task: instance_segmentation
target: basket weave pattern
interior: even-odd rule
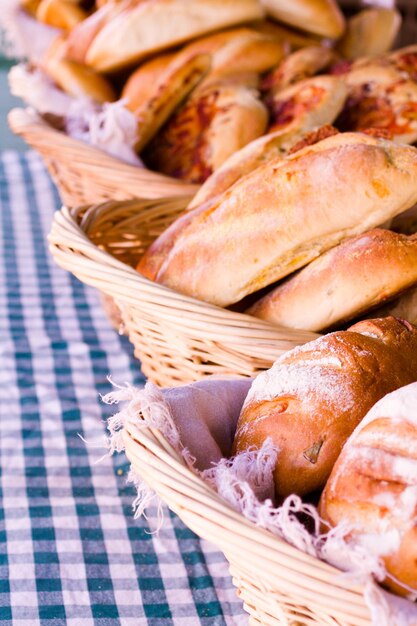
[[[157,430],[127,422],[124,428],[123,437],[127,455],[135,471],[188,526],[201,537],[211,542],[224,552],[230,564],[230,570],[239,595],[250,615],[250,623],[270,626],[371,626],[369,611],[364,601],[363,588],[358,585],[349,586],[337,569],[299,550],[268,532],[258,527],[235,511],[198,476],[185,466],[184,461]]]
[[[180,294],[146,279],[133,269],[144,250],[184,209],[190,199],[182,197],[156,201],[144,200],[105,203],[88,207],[69,209],[65,207],[55,215],[49,240],[52,254],[59,265],[75,274],[78,278],[114,299],[119,306],[126,331],[135,347],[135,354],[141,360],[143,373],[156,384],[166,386],[191,382],[212,374],[224,377],[253,376],[261,370],[269,368],[279,355],[295,346],[318,337],[315,333],[279,327],[247,315],[230,311]]]
[[[58,189],[63,203],[69,206],[77,206],[99,202],[109,199],[120,200],[138,197],[153,199],[161,197],[191,194],[195,193],[197,187],[146,169],[128,164],[84,142],[72,138],[54,128],[31,110],[14,109],[9,113],[8,122],[13,132],[21,137],[41,155]]]

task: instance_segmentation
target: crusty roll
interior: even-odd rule
[[[262,5],[265,7],[268,15],[280,21],[295,27],[324,37],[337,38],[341,36],[345,27],[345,19],[337,3],[333,0],[261,0]]]
[[[314,125],[314,116],[306,115],[299,120],[299,127],[296,120],[290,122],[288,130],[286,127],[258,138],[248,144],[240,150],[231,155],[200,187],[188,207],[190,209],[215,198],[232,186],[235,182],[270,160],[284,157],[289,153],[306,146],[311,145],[328,137],[338,133],[337,129],[329,125],[322,126],[315,130],[308,132]],[[337,107],[337,101],[333,104]]]
[[[269,161],[238,181],[215,201],[197,207],[178,220],[159,237],[144,254],[138,268],[147,277],[188,295],[223,306],[227,306],[293,272],[343,240],[377,226],[413,205],[417,199],[417,149],[357,133],[341,133],[307,147],[284,159],[280,158]]]
[[[417,283],[417,235],[409,237],[382,229],[374,229],[344,242],[322,255],[254,304],[247,312],[262,319],[289,327],[315,331],[319,331],[355,317],[388,300]]]
[[[86,54],[86,63],[100,71],[111,71],[137,62],[155,52],[169,48],[205,33],[262,17],[263,12],[257,0],[189,0],[145,0],[133,7],[122,12],[103,27],[94,39]]]
[[[266,108],[260,100],[257,92],[242,85],[222,81],[211,84],[191,96],[186,102],[169,120],[148,146],[143,156],[147,165],[156,170],[192,183],[201,183],[233,153],[265,132],[268,119]]]
[[[159,55],[140,65],[129,77],[122,89],[121,98],[126,102],[125,106],[133,112],[147,103],[154,95],[156,90],[156,86],[159,82],[163,74],[171,62],[175,57],[175,53],[168,53]]]
[[[288,55],[275,69],[264,77],[261,84],[262,91],[271,91],[275,92],[314,75],[337,61],[338,57],[331,48],[316,45],[303,48]]]
[[[269,436],[279,451],[274,476],[276,492],[280,497],[295,493],[302,495],[320,488],[324,485],[346,440],[373,405],[387,393],[417,380],[417,328],[396,318],[391,317],[358,322],[347,330],[328,334],[282,355],[270,369],[258,375],[248,393],[238,421],[233,450],[237,454],[253,446],[259,448]]]
[[[266,100],[270,113],[270,124],[267,132],[273,132],[284,129],[288,132],[292,127],[297,138],[301,132],[310,130],[316,126],[332,123],[341,111],[344,105],[348,91],[343,81],[339,77],[326,75],[306,79],[284,89],[270,93]]]
[[[61,89],[70,95],[77,98],[82,97],[88,97],[100,103],[111,102],[116,101],[116,94],[112,86],[108,80],[90,68],[77,62],[57,58],[49,60],[45,67],[48,74]]]
[[[139,152],[143,149],[159,130],[174,111],[186,97],[196,86],[210,69],[211,61],[210,54],[200,54],[190,57],[178,53],[155,81],[153,90],[146,101],[144,101],[138,106],[133,111],[138,121],[137,141],[134,148]],[[126,97],[126,90],[123,95]]]
[[[40,21],[54,27],[66,30],[70,30],[73,28],[79,23],[86,19],[88,14],[80,7],[74,3],[63,0],[41,0],[41,1],[36,10],[36,18]]]
[[[355,65],[343,76],[349,89],[349,95],[344,108],[336,123],[339,128],[346,131],[353,130],[359,131],[371,128],[383,129],[390,133],[393,139],[401,143],[412,143],[417,140],[417,83],[413,80],[407,79],[401,71],[381,57],[380,61],[374,60]]]
[[[351,60],[366,56],[373,56],[385,53],[391,49],[398,34],[401,24],[401,15],[397,10],[377,7],[373,7],[364,10],[355,15],[348,20],[346,30],[342,38],[337,45],[337,49],[344,58]]]
[[[333,468],[320,500],[319,511],[322,518],[332,527],[343,522],[349,529],[348,541],[361,545],[383,560],[387,573],[384,585],[401,596],[417,590],[417,382],[393,391],[377,402],[370,410],[347,441]]]
[[[105,25],[109,21],[115,18],[118,13],[122,12],[126,5],[126,0],[118,3],[110,2],[91,14],[83,21],[77,24],[68,34],[66,44],[66,59],[73,60],[81,63],[85,63],[86,54],[92,42],[99,32]]]

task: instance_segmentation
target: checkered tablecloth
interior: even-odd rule
[[[156,525],[155,510],[149,510],[149,521],[133,519],[131,504],[134,497],[133,486],[126,484],[128,465],[125,456],[104,457],[105,419],[114,408],[103,405],[99,395],[109,391],[108,374],[117,382],[143,383],[130,343],[110,328],[95,291],[88,289],[69,274],[56,267],[47,249],[46,237],[54,210],[59,207],[59,198],[37,155],[3,152],[0,163],[0,626],[64,625],[79,626],[199,626],[246,626],[248,620],[234,590],[223,555],[193,534],[175,515],[166,511],[164,526],[158,535],[149,532]]]

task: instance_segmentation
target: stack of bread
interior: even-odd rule
[[[417,490],[417,327],[397,318],[389,317],[359,322],[346,330],[334,332],[286,353],[276,361],[271,369],[260,374],[254,381],[246,397],[238,420],[233,449],[234,454],[260,448],[269,438],[277,450],[274,474],[275,493],[278,505],[288,494],[298,494],[318,504],[324,532],[343,523],[348,544],[362,547],[369,556],[380,558],[387,573],[383,584],[396,593],[415,599],[417,591],[416,538]]]
[[[212,180],[195,203],[226,187],[258,164],[287,151],[308,132],[319,126],[334,123],[342,130],[360,130],[372,127],[381,128],[399,141],[413,142],[417,135],[413,111],[417,103],[414,50],[395,56],[388,53],[399,31],[401,16],[395,9],[367,8],[347,20],[335,0],[297,0],[290,3],[282,0],[32,0],[21,0],[23,12],[59,33],[36,61],[37,69],[73,98],[87,98],[100,104],[121,100],[137,121],[131,143],[147,167],[187,182],[201,184],[217,171],[219,177]],[[34,106],[33,89],[25,89],[21,80],[15,92]],[[233,162],[227,162],[249,143],[252,147]],[[47,104],[43,101],[38,108],[44,114]],[[375,110],[371,116],[369,112],[371,99]]]

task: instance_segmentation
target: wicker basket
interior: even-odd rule
[[[31,109],[14,109],[9,113],[8,120],[11,130],[22,138],[41,155],[58,189],[61,199],[68,206],[77,206],[100,202],[108,199],[121,200],[139,197],[150,199],[177,195],[194,194],[198,187],[149,170],[128,164],[84,142],[72,138],[54,128]]]
[[[369,611],[364,601],[363,589],[360,585],[350,586],[337,569],[299,550],[268,532],[258,527],[235,511],[216,493],[186,466],[182,458],[167,442],[157,430],[137,425],[132,421],[125,424],[123,434],[126,452],[134,470],[189,527],[201,537],[211,542],[223,551],[230,564],[230,571],[252,625],[279,626],[371,626]]]
[[[75,274],[78,278],[114,299],[120,308],[125,329],[135,347],[135,353],[142,363],[143,372],[149,379],[163,386],[186,383],[214,374],[224,377],[237,376],[252,376],[271,365],[280,354],[295,346],[317,337],[314,333],[275,326],[247,315],[231,311],[187,297],[146,279],[133,269],[144,250],[183,210],[189,199],[182,197],[156,201],[138,200],[105,203],[93,206],[69,209],[65,207],[55,215],[49,239],[52,254],[59,265]]]

